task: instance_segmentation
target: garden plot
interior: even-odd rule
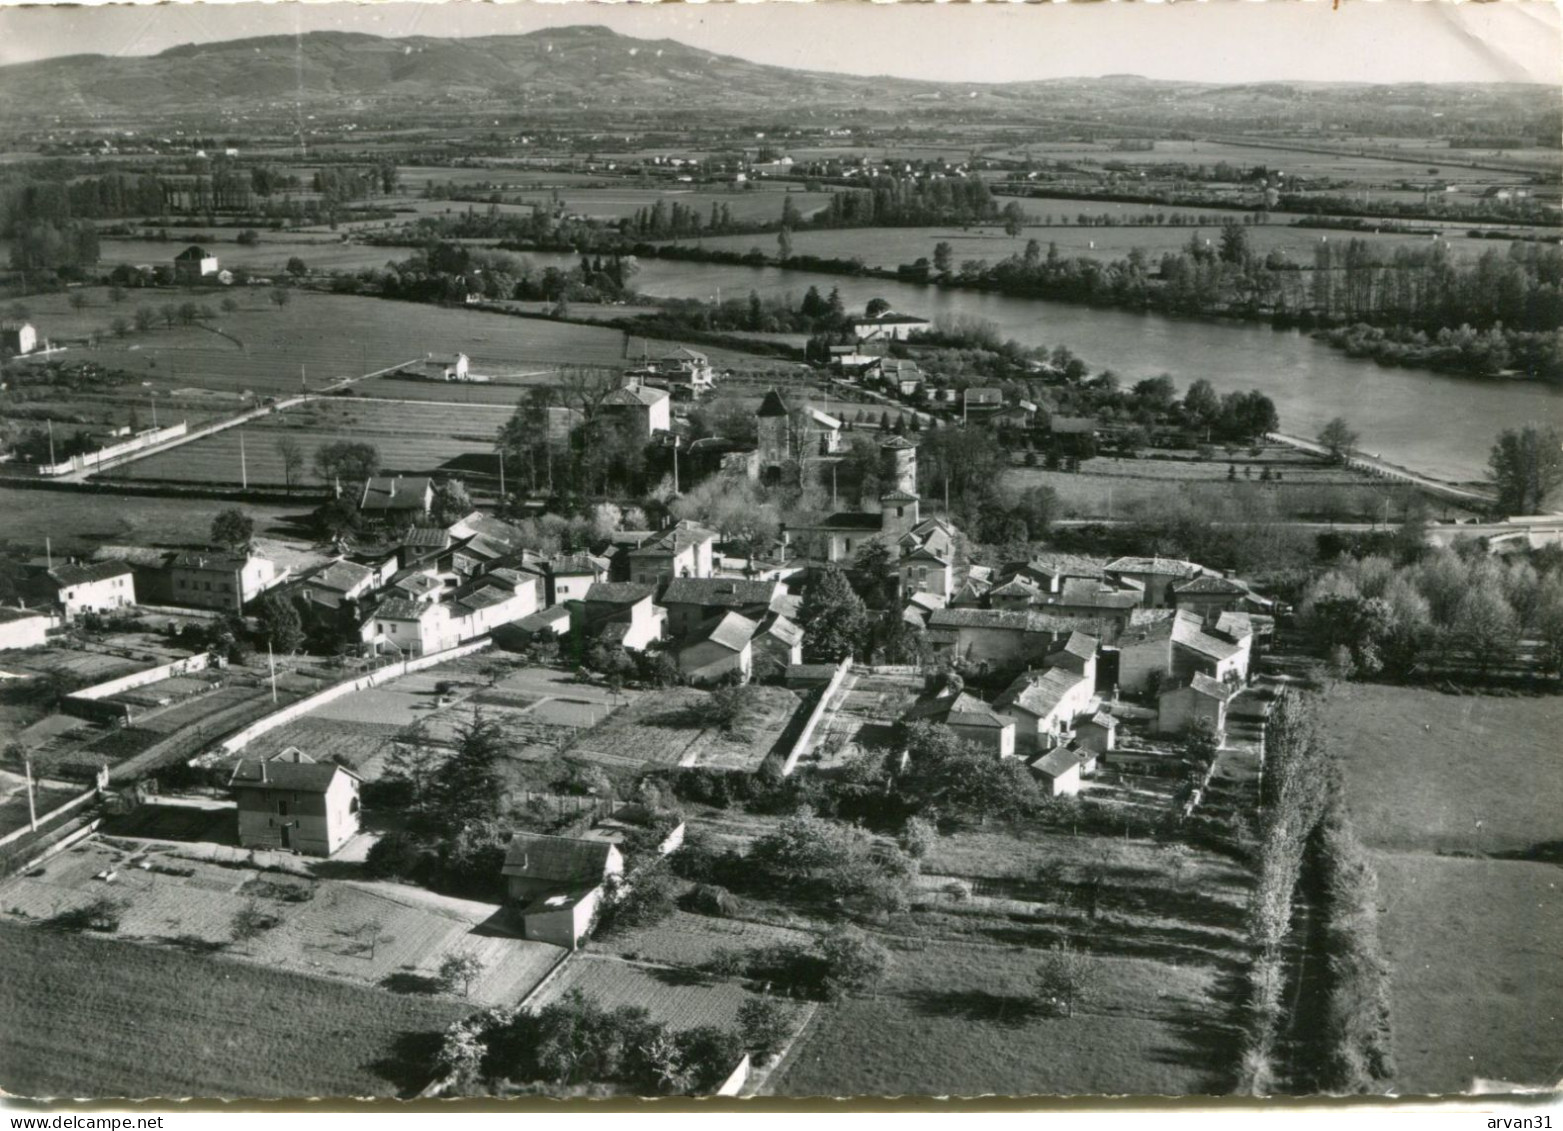
[[[812,757],[825,769],[835,767],[868,747],[888,745],[892,739],[892,729],[921,689],[921,677],[882,675],[855,671],[848,674],[833,698],[815,740]]]
[[[607,1009],[628,1006],[646,1008],[652,1019],[676,1031],[707,1025],[735,1029],[739,1008],[752,996],[736,983],[695,978],[686,970],[644,965],[588,953],[577,953],[560,974],[544,988],[533,1004],[538,1008],[558,1001],[577,988]]]
[[[393,724],[354,722],[307,715],[255,739],[244,749],[245,757],[269,758],[291,747],[300,749],[318,762],[333,761],[349,767],[369,781],[378,776],[384,756],[403,729]]]
[[[431,993],[440,962],[453,951],[476,953],[484,963],[484,973],[473,985],[473,998],[493,1004],[512,1003],[538,982],[564,953],[559,948],[510,936],[508,930],[487,928],[500,912],[498,905],[446,898],[413,888],[278,876],[249,867],[230,867],[153,847],[121,848],[138,842],[94,840],[85,842],[0,888],[0,915],[24,921],[42,921],[82,907],[105,895],[125,901],[118,937],[225,954],[273,968],[289,968],[411,992]],[[234,940],[234,917],[252,904],[279,920],[276,925],[245,941]],[[281,897],[286,888],[307,896],[298,903]]]
[[[581,739],[572,753],[617,764],[647,763],[688,766],[702,765],[732,769],[754,769],[761,763],[783,734],[801,702],[794,693],[779,688],[756,687],[757,712],[743,735],[729,735],[700,721],[700,709],[710,694],[693,688],[680,688],[644,697],[615,713]]]
[[[816,937],[807,931],[742,920],[717,918],[677,910],[672,916],[655,925],[614,932],[595,941],[593,947],[645,962],[696,967],[704,965],[719,950],[749,951],[780,944],[795,944],[812,948]]]

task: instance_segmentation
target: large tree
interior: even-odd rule
[[[1326,424],[1317,435],[1317,442],[1325,448],[1331,460],[1337,463],[1344,463],[1356,446],[1359,439],[1358,433],[1352,430],[1344,417],[1335,417]]]
[[[863,643],[868,626],[867,612],[863,601],[852,588],[842,570],[833,563],[827,566],[805,592],[800,609],[799,620],[804,633],[804,649],[807,656],[815,661],[838,661],[856,653]]]
[[[296,651],[305,642],[300,614],[294,604],[283,595],[273,592],[262,598],[257,611],[257,616],[261,637],[266,640],[275,653],[287,655]]]
[[[211,541],[215,544],[237,552],[246,551],[250,547],[254,532],[254,521],[246,514],[237,508],[227,508],[215,516],[210,527]]]
[[[276,440],[274,447],[282,466],[286,490],[289,495],[301,476],[305,463],[303,450],[299,442],[293,436],[284,434]]]
[[[1520,429],[1506,429],[1500,435],[1489,456],[1491,478],[1497,490],[1499,509],[1510,515],[1538,514],[1551,493],[1563,483],[1563,441],[1555,428],[1527,426]]]
[[[370,443],[350,441],[335,441],[317,448],[314,457],[314,467],[317,474],[323,481],[362,482],[375,474],[379,468],[380,458],[377,448]]]
[[[472,501],[462,481],[458,479],[441,480],[434,486],[431,512],[435,524],[442,527],[450,526],[472,513],[473,507]]]

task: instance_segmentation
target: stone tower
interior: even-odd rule
[[[760,473],[763,478],[772,478],[792,459],[791,442],[791,409],[776,390],[768,391],[757,411],[757,431]]]
[[[883,490],[879,498],[881,515],[881,529],[884,534],[897,538],[917,525],[920,519],[920,499],[917,492],[916,445],[902,437],[893,437],[881,444],[881,481]]]

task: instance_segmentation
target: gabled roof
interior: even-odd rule
[[[249,560],[250,556],[217,551],[184,551],[174,555],[169,564],[171,568],[228,572],[242,570]]]
[[[978,388],[968,387],[963,393],[965,403],[990,404],[996,405],[1002,403],[1002,390],[995,388]]]
[[[1020,575],[1016,575],[1002,584],[995,587],[989,591],[990,598],[1003,598],[1020,597],[1028,599],[1034,599],[1040,596],[1041,592],[1037,585]]]
[[[1091,753],[1072,746],[1061,746],[1029,763],[1029,768],[1033,771],[1049,778],[1055,779],[1094,757]]]
[[[642,385],[632,387],[622,387],[611,392],[600,401],[602,407],[615,407],[626,406],[647,407],[668,399],[670,394],[664,390]]]
[[[1062,645],[1053,654],[1065,653],[1083,660],[1090,660],[1096,657],[1099,649],[1099,642],[1097,638],[1079,631],[1073,631]]]
[[[176,261],[196,261],[211,257],[210,252],[198,245],[190,245],[174,257]]]
[[[439,528],[415,527],[404,534],[401,540],[403,546],[427,549],[427,548],[442,549],[451,544],[452,536],[449,531]],[[468,537],[469,533],[461,536]]]
[[[621,605],[632,605],[655,595],[655,587],[646,584],[627,582],[595,582],[587,589],[584,600],[589,603]]]
[[[1013,725],[1013,721],[996,712],[994,708],[978,697],[963,691],[915,705],[907,712],[906,718],[914,720],[943,721],[946,725],[1003,729]]]
[[[552,577],[588,575],[596,576],[603,572],[596,560],[589,554],[570,554],[550,558],[541,563],[542,568]]]
[[[1229,700],[1237,694],[1239,689],[1214,678],[1202,672],[1195,672],[1188,679],[1165,689],[1160,694],[1164,696],[1186,689],[1200,695],[1224,701]]]
[[[802,627],[786,617],[779,614],[772,614],[761,623],[758,635],[772,637],[789,646],[801,644],[804,637]]]
[[[665,361],[706,363],[709,359],[705,354],[687,347],[679,347],[662,356],[661,360]]]
[[[1036,716],[1046,716],[1054,710],[1066,695],[1086,680],[1084,676],[1065,668],[1053,667],[1039,673],[1026,673],[1017,678],[994,702],[995,708],[1001,710],[1016,707]]]
[[[901,436],[892,436],[879,443],[880,450],[897,450],[914,449],[918,446],[913,442]]]
[[[568,621],[570,616],[568,608],[562,605],[556,605],[521,618],[511,623],[522,629],[531,632],[550,629],[562,621]]]
[[[1117,639],[1117,645],[1120,651],[1132,646],[1169,641],[1172,635],[1174,616],[1169,610],[1139,610],[1133,612],[1129,623]]]
[[[374,571],[359,564],[339,559],[322,566],[304,580],[309,584],[338,591],[345,592],[374,577]]]
[[[712,577],[708,578],[678,578],[668,582],[659,600],[662,605],[688,604],[702,607],[725,608],[739,608],[749,606],[769,606],[782,590],[781,582]]]
[[[806,415],[816,423],[829,430],[838,430],[842,428],[842,421],[811,406],[805,409]]]
[[[404,621],[420,621],[433,606],[401,598],[390,598],[380,603],[373,612],[373,617],[381,619]]]
[[[921,498],[917,494],[897,489],[882,493],[879,497],[881,503],[905,503],[918,502]]]
[[[411,477],[392,476],[388,477],[371,477],[366,482],[360,504],[360,511],[424,511],[429,493],[432,487],[431,480],[426,477]]]
[[[1084,720],[1076,725],[1092,725],[1110,730],[1115,729],[1119,726],[1119,720],[1109,713],[1098,711],[1090,719]]]
[[[704,623],[689,639],[685,647],[709,640],[733,652],[739,652],[750,643],[759,627],[758,623],[735,612],[729,612]]]
[[[932,562],[942,566],[947,566],[950,562],[925,546],[919,546],[915,550],[902,555],[901,562],[915,562],[919,561]]]
[[[0,610],[0,623],[11,623],[31,619],[49,619],[49,614],[31,609],[2,606]]]
[[[1216,631],[1235,640],[1255,634],[1254,617],[1249,613],[1234,610],[1220,613],[1215,626]]]
[[[607,875],[611,858],[617,850],[610,842],[554,836],[525,832],[515,832],[507,849],[502,875],[541,881],[564,888],[598,886]]]
[[[790,415],[791,410],[777,390],[773,388],[766,393],[756,412],[756,417],[765,418],[784,417]]]
[[[1171,590],[1175,594],[1243,595],[1248,592],[1247,587],[1235,581],[1213,574],[1205,574],[1174,585]]]
[[[1201,567],[1194,563],[1178,559],[1154,557],[1121,557],[1107,564],[1106,569],[1111,572],[1132,573],[1188,578],[1192,578],[1201,572]]]
[[[860,316],[852,319],[853,325],[917,325],[930,324],[928,319],[923,317],[903,314],[891,311],[887,311],[873,316]]]
[[[1063,616],[1040,613],[1034,610],[1008,610],[973,608],[945,608],[932,613],[929,620],[929,628],[960,628],[964,627],[1024,631],[1043,633],[1063,633],[1077,630],[1083,625],[1095,624],[1095,618]]]
[[[1141,603],[1143,594],[1125,589],[1116,588],[1087,578],[1070,577],[1065,579],[1057,599],[1057,603],[1105,609],[1132,609]]]
[[[131,566],[123,562],[115,561],[106,561],[80,564],[68,563],[55,566],[45,574],[59,586],[64,587],[105,580],[131,574],[132,570]]]
[[[661,557],[715,540],[718,534],[691,521],[685,520],[662,532],[630,552],[631,556]]]
[[[1172,619],[1171,636],[1173,643],[1218,661],[1227,659],[1239,653],[1242,649],[1240,645],[1224,637],[1206,631],[1201,620],[1197,615],[1181,609]]]
[[[324,793],[329,789],[338,773],[355,778],[359,775],[334,762],[318,763],[294,747],[290,747],[268,759],[242,759],[235,765],[229,781],[231,788],[267,788],[293,792]]]

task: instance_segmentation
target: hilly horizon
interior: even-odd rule
[[[185,117],[283,109],[355,109],[407,104],[564,110],[620,108],[641,111],[685,109],[690,102],[725,111],[766,111],[857,106],[879,110],[944,103],[940,110],[1037,111],[1130,110],[1153,92],[1206,92],[1285,104],[1305,90],[1347,92],[1372,85],[1277,81],[1233,84],[1150,79],[1135,75],[981,84],[803,70],[763,64],[699,49],[672,39],[640,40],[598,25],[578,25],[523,34],[456,38],[425,36],[390,38],[357,31],[323,31],[179,45],[147,56],[70,55],[0,67],[0,114],[12,118],[62,117],[73,118]],[[1448,84],[1453,90],[1510,84]]]

